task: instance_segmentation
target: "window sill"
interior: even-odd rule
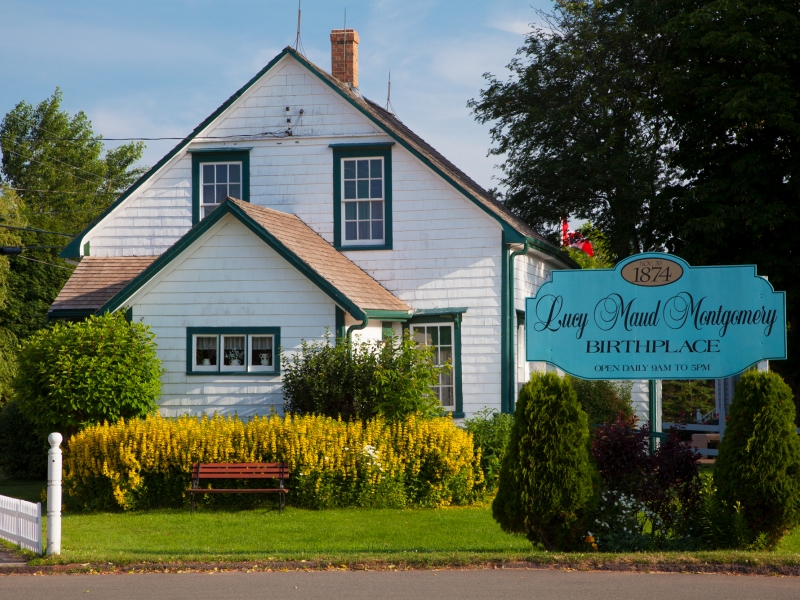
[[[279,371],[260,371],[256,372],[236,371],[186,371],[186,375],[191,376],[231,377],[258,377],[262,376],[273,377],[281,375]]]
[[[342,245],[336,248],[337,250],[344,251],[355,251],[378,250],[392,250],[392,244],[383,244],[381,245]]]

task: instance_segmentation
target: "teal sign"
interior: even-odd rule
[[[767,279],[758,276],[754,265],[736,266],[693,267],[680,258],[666,254],[646,253],[627,258],[609,270],[553,270],[551,280],[540,287],[535,298],[526,298],[525,328],[527,361],[547,361],[578,377],[588,379],[706,379],[732,376],[762,360],[786,358],[785,292],[775,292]]]

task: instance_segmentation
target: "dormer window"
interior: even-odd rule
[[[188,149],[192,157],[192,222],[195,224],[209,216],[228,196],[249,202],[249,149],[231,148],[205,149]]]
[[[391,172],[391,143],[333,144],[334,174],[334,246],[339,249],[365,250],[392,249]]]

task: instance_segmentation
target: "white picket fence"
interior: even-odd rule
[[[0,495],[0,537],[38,554],[42,555],[42,504],[29,502],[19,499]]]

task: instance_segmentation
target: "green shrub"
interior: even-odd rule
[[[536,373],[520,392],[508,447],[501,468],[498,493],[493,503],[493,515],[504,531],[523,533],[534,543],[541,543],[546,549],[570,549],[578,546],[586,532],[584,521],[593,504],[598,477],[589,455],[589,433],[586,413],[581,409],[574,390],[569,382],[552,373],[544,374]]]
[[[494,493],[498,487],[500,468],[510,439],[513,420],[513,415],[500,413],[492,409],[487,408],[477,413],[472,417],[463,421],[463,427],[472,434],[476,450],[480,450],[481,456],[481,467],[484,478],[484,492],[489,493]]]
[[[294,414],[318,414],[348,420],[357,418],[366,419],[381,415],[391,420],[404,418],[412,414],[435,416],[441,414],[441,406],[432,389],[442,372],[449,368],[439,368],[433,365],[431,348],[418,346],[406,335],[401,339],[390,338],[379,345],[367,342],[355,344],[343,339],[332,345],[330,335],[322,342],[303,343],[299,352],[283,357],[283,392],[286,412]]]
[[[49,449],[45,436],[37,432],[33,423],[22,414],[18,402],[13,401],[0,408],[0,470],[7,477],[14,479],[23,479],[42,480],[46,478],[47,472],[47,453]]]
[[[634,415],[631,400],[632,382],[626,381],[588,380],[567,376],[568,380],[576,392],[579,403],[588,416],[589,425],[612,423],[621,415],[626,419]]]
[[[470,503],[482,478],[471,436],[447,417],[428,419],[416,415],[390,422],[380,417],[364,421],[346,421],[320,416],[255,417],[245,422],[237,417],[194,418],[188,415],[172,420],[157,415],[142,419],[125,420],[87,427],[73,437],[65,454],[65,501],[70,509],[108,510],[113,509],[136,510],[187,505],[192,463],[287,462],[290,471],[288,503],[294,506],[316,509],[351,506],[401,508],[407,506],[435,507]],[[218,495],[197,496],[201,505],[258,504],[274,502],[263,495]],[[214,487],[263,487],[263,481],[235,482],[215,481]]]
[[[754,540],[764,533],[768,546],[774,546],[789,530],[800,522],[800,442],[794,425],[795,411],[791,390],[777,374],[769,372],[748,372],[743,375],[736,388],[724,437],[719,446],[719,454],[714,471],[714,483],[718,490],[720,502],[731,510],[739,504],[750,529],[750,540]]]
[[[129,323],[121,313],[89,317],[85,322],[59,323],[37,332],[21,344],[14,384],[15,395],[19,402],[20,409],[36,426],[40,433],[61,432],[66,439],[82,427],[91,424],[147,415],[155,411],[160,391],[160,377],[163,371],[157,358],[154,337],[147,326],[139,323]]]

